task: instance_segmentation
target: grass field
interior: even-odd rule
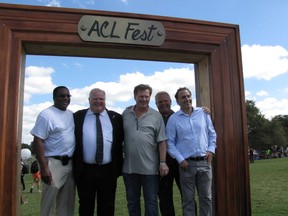
[[[281,159],[259,160],[252,164],[250,164],[250,174],[251,196],[252,216],[284,216],[288,215],[288,158]],[[32,176],[29,174],[25,176],[26,189],[23,193],[24,200],[28,200],[28,203],[21,206],[21,216],[35,216],[39,215],[39,206],[41,193],[35,192],[31,193],[29,192],[32,181]],[[126,198],[124,186],[122,178],[119,178],[117,191],[115,216],[127,216]],[[180,197],[175,185],[174,201],[175,199],[176,216],[182,216]],[[76,199],[75,216],[78,216],[78,203]]]
[[[255,161],[255,163],[250,164],[250,174],[251,196],[251,200],[252,210],[253,216],[284,216],[288,215],[288,158],[281,158],[279,159],[270,159]]]

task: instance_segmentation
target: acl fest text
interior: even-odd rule
[[[83,16],[80,20],[78,26],[78,31],[81,38],[85,41],[105,42],[120,43],[126,43],[148,45],[160,46],[164,42],[165,38],[165,30],[163,26],[160,22],[141,20],[130,19],[120,18],[100,17],[96,16]]]

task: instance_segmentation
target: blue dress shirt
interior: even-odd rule
[[[216,145],[216,132],[213,125],[211,118],[209,114],[205,113],[201,107],[195,107],[191,115],[185,114],[181,109],[173,114],[169,119],[167,123],[166,129],[166,133],[168,140],[168,153],[180,163],[187,158],[192,157],[200,157],[205,156],[207,152],[215,153]]]

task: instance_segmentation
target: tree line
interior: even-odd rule
[[[274,148],[276,146],[278,148],[282,147],[286,150],[288,143],[288,115],[278,115],[274,116],[271,120],[265,118],[265,117],[255,105],[255,102],[251,100],[246,100],[247,126],[248,137],[249,147],[257,150],[262,151]]]

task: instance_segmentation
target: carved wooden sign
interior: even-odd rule
[[[113,17],[95,16],[85,15],[79,20],[78,27],[78,32],[80,37],[83,41],[94,42],[120,43],[130,44],[134,44],[152,46],[161,46],[165,40],[165,31],[164,27],[160,22],[136,19],[118,18]]]

